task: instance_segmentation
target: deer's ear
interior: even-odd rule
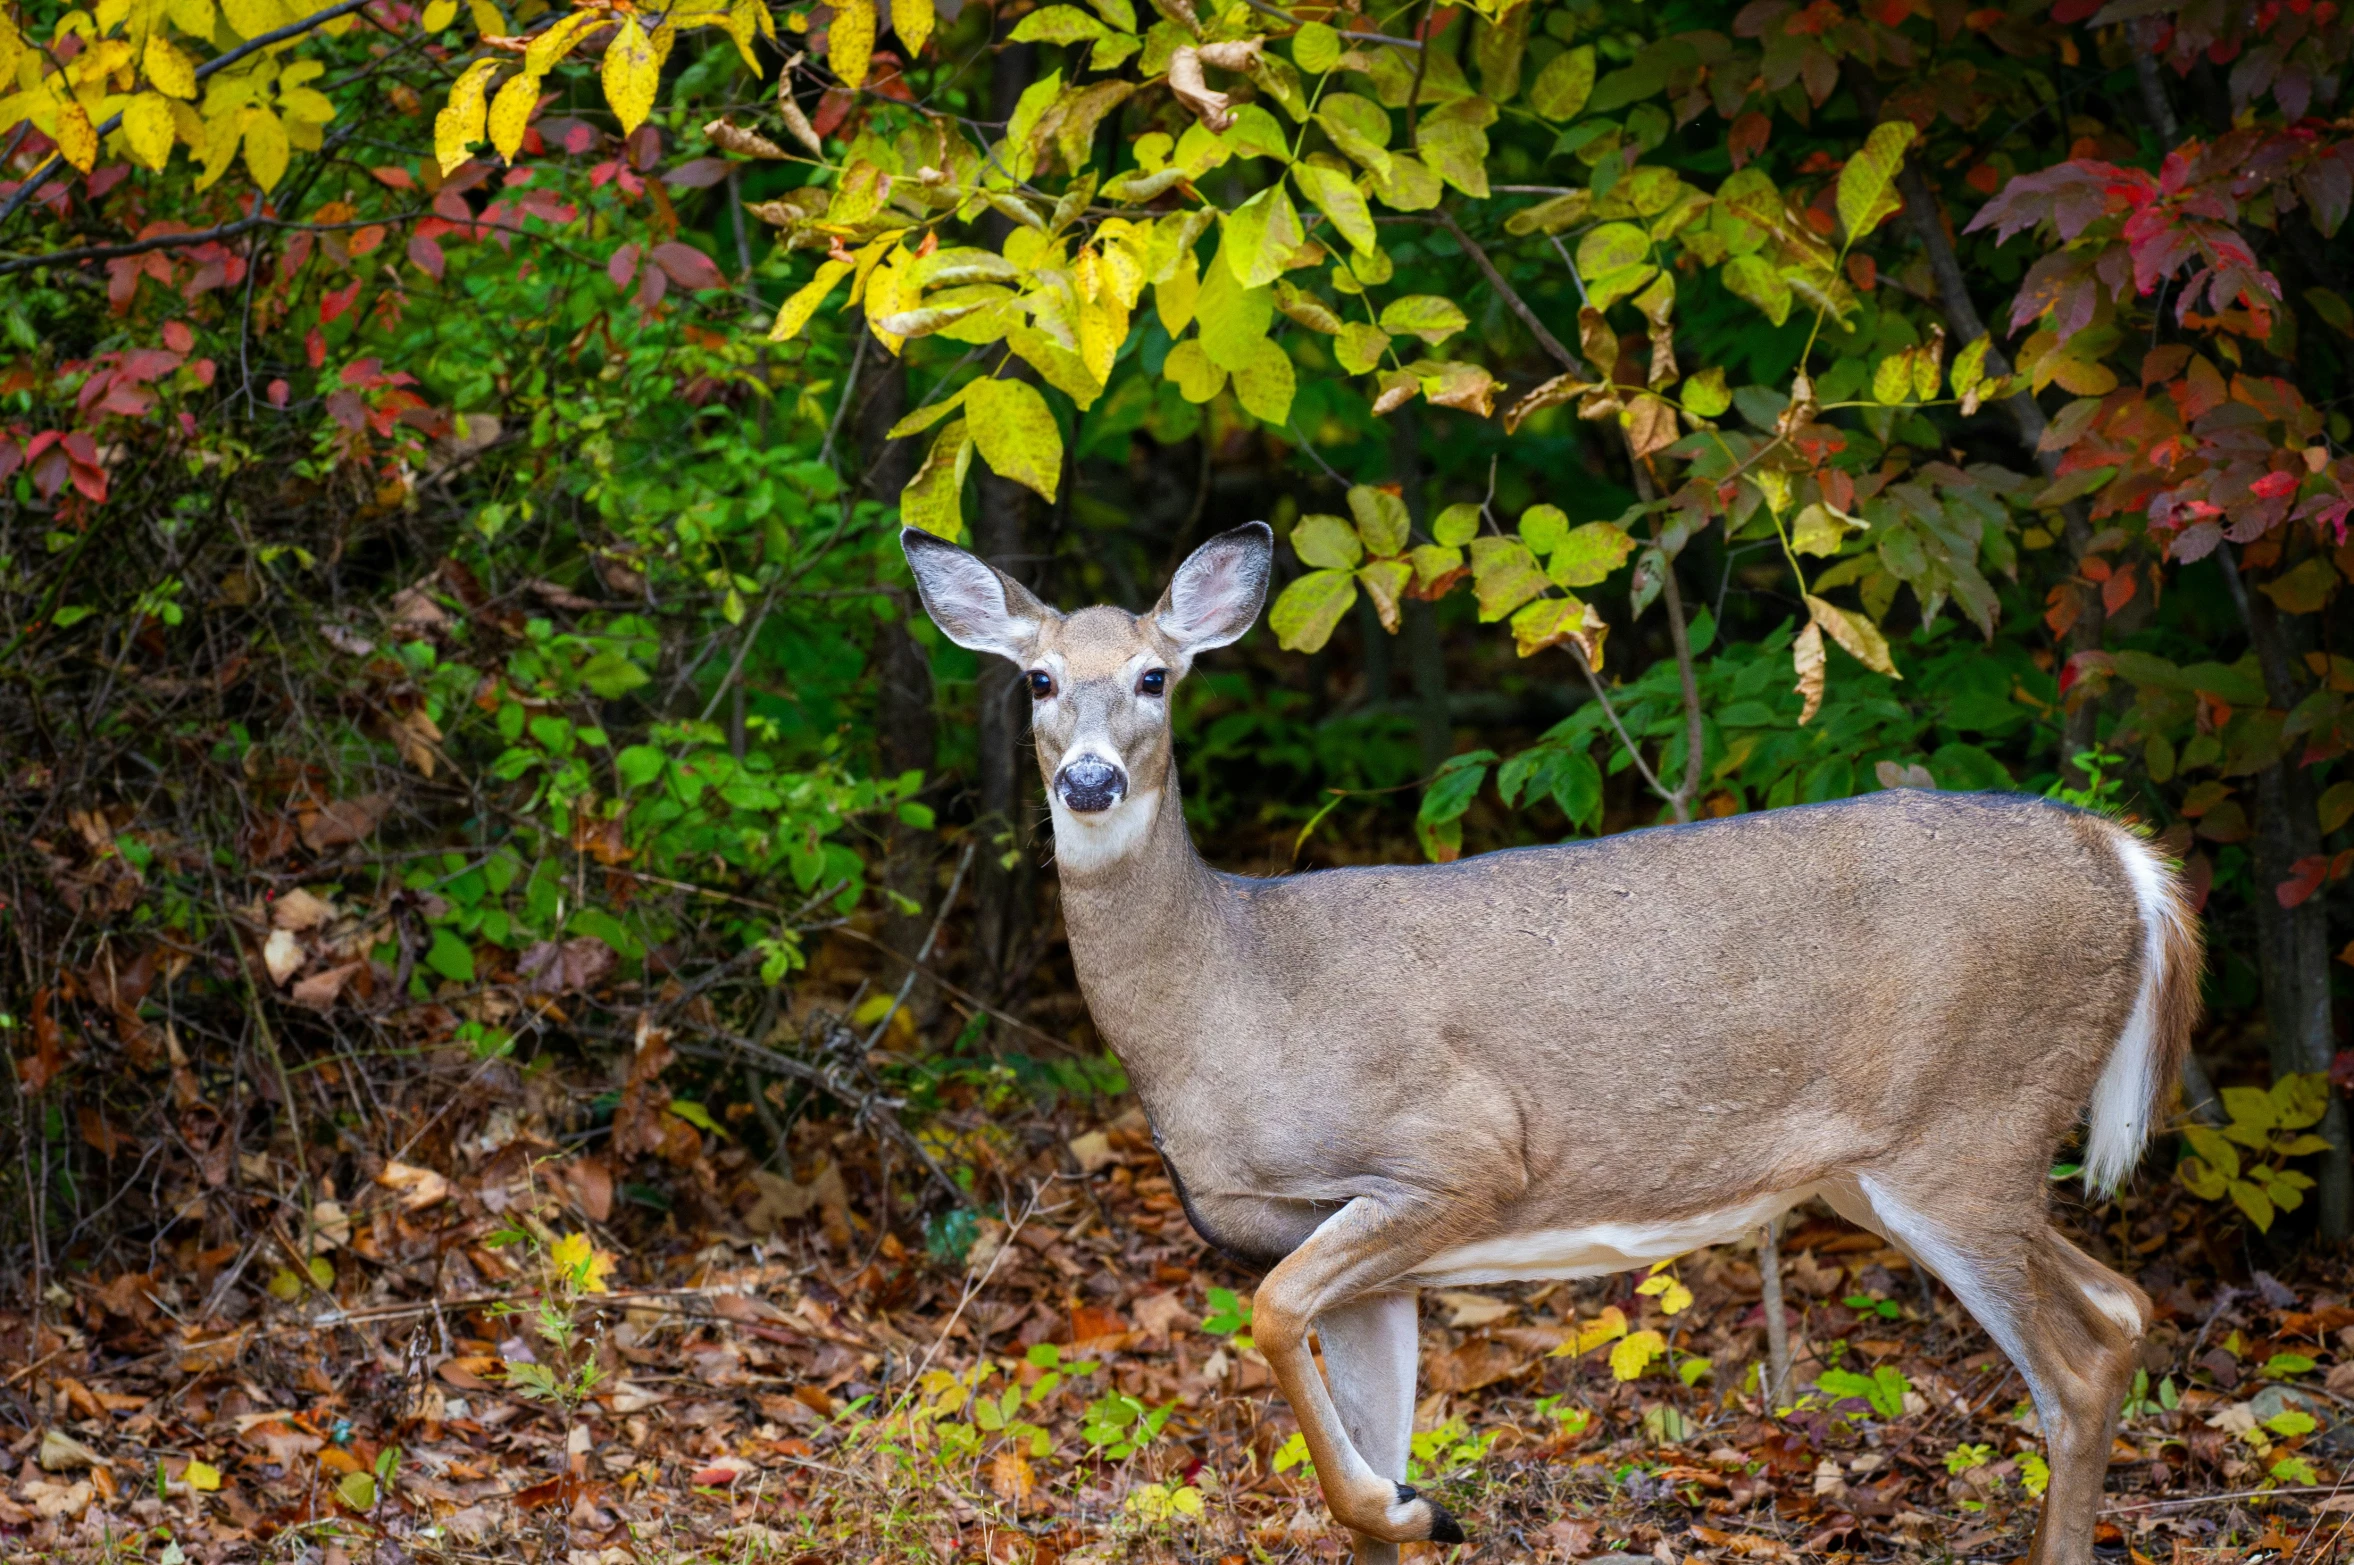
[[[993,653],[1019,663],[1026,659],[1038,635],[1053,613],[1019,584],[969,552],[918,528],[902,530],[901,543],[928,615],[952,642],[972,650]]]
[[[1252,522],[1213,537],[1192,553],[1178,570],[1152,617],[1162,632],[1183,646],[1189,656],[1236,641],[1252,627],[1263,605],[1272,562],[1273,534],[1265,522]]]

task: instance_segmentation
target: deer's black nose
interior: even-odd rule
[[[1127,786],[1126,774],[1118,765],[1094,756],[1082,756],[1065,765],[1057,775],[1056,790],[1065,805],[1074,812],[1093,813],[1110,808],[1124,797]]]

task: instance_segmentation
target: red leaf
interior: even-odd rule
[[[371,170],[374,177],[389,188],[407,190],[416,188],[414,179],[406,168],[394,165],[388,165]]]
[[[194,341],[192,329],[183,321],[171,320],[163,325],[163,335],[166,345],[174,351],[183,354],[191,351]]]
[[[1730,128],[1728,141],[1733,167],[1738,170],[1765,148],[1770,135],[1772,121],[1767,115],[1753,111],[1739,116]]]
[[[638,265],[639,247],[633,243],[622,245],[608,261],[607,276],[617,289],[626,289]]]
[[[2129,563],[2118,568],[2103,585],[2102,595],[2105,611],[2113,615],[2131,601],[2137,591],[2138,583],[2135,567]]]
[[[725,287],[725,278],[714,263],[704,254],[690,246],[674,241],[655,245],[651,258],[681,287],[691,289],[715,289]]]
[[[316,326],[307,331],[305,339],[305,347],[307,362],[311,368],[318,369],[323,365],[325,354],[325,345],[323,334]]]
[[[446,266],[446,259],[442,248],[433,238],[414,233],[407,242],[406,250],[409,261],[437,281],[443,278]]]
[[[287,406],[290,394],[290,385],[285,379],[279,378],[271,381],[266,389],[267,399],[273,407],[282,409]]]
[[[2276,896],[2282,909],[2293,909],[2309,899],[2322,885],[2328,873],[2330,862],[2326,856],[2316,855],[2298,859],[2292,867],[2292,876],[2276,886]]]
[[[703,189],[719,184],[727,177],[729,165],[725,158],[703,157],[691,160],[676,167],[663,176],[664,182],[673,188]]]

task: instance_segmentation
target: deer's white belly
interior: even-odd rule
[[[1559,1279],[1604,1275],[1649,1265],[1696,1249],[1749,1237],[1763,1224],[1808,1197],[1809,1190],[1765,1194],[1742,1204],[1657,1223],[1601,1223],[1583,1227],[1539,1230],[1484,1239],[1439,1253],[1416,1269],[1411,1281],[1421,1285],[1470,1285],[1522,1280]]]

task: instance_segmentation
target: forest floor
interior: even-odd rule
[[[1248,1328],[1249,1277],[1204,1248],[1187,1225],[1137,1112],[1120,1101],[1040,1112],[1016,1132],[992,1115],[991,1177],[1009,1219],[935,1219],[928,1248],[873,1221],[874,1141],[841,1125],[799,1125],[793,1173],[757,1169],[741,1151],[694,1155],[672,1172],[692,1197],[651,1215],[594,1155],[566,1153],[527,1082],[460,1135],[414,1137],[413,1161],[375,1161],[352,1189],[314,1188],[307,1223],[271,1216],[241,1245],[157,1250],[149,1270],[98,1268],[46,1288],[41,1318],[0,1317],[0,1483],[0,1554],[10,1559],[373,1565],[518,1559],[579,1565],[703,1561],[1271,1562],[1345,1557]],[[1415,1477],[1460,1516],[1473,1542],[1408,1558],[1545,1562],[1627,1553],[1661,1561],[2013,1560],[2032,1533],[2043,1466],[2023,1383],[1954,1302],[1873,1237],[1806,1208],[1793,1216],[1783,1260],[1799,1387],[1768,1409],[1755,1390],[1763,1321],[1755,1252],[1698,1251],[1639,1293],[1637,1277],[1426,1296]],[[2335,1556],[2354,1506],[2354,1316],[2344,1273],[2321,1267],[2254,1269],[2227,1219],[2169,1187],[2089,1211],[2067,1190],[2055,1198],[2080,1244],[2140,1277],[2161,1317],[2115,1446],[2099,1542],[2117,1565],[2204,1565],[2275,1547],[2301,1565]],[[249,1153],[209,1197],[288,1211],[284,1163]]]

